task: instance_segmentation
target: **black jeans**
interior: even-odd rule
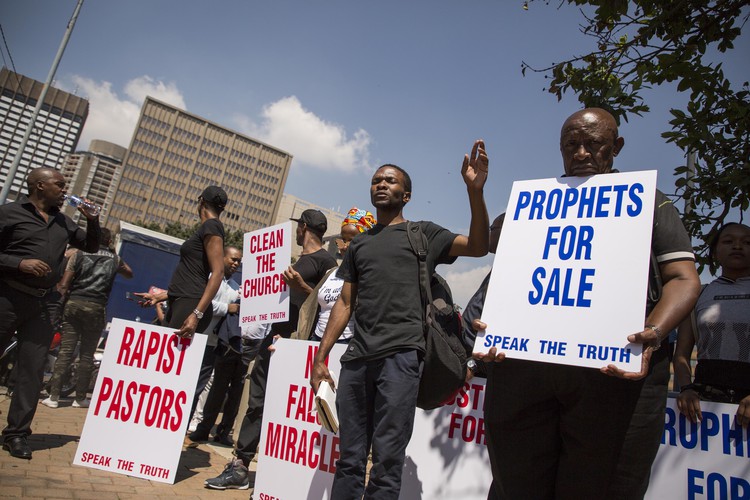
[[[37,408],[39,396],[43,385],[44,369],[54,331],[51,319],[52,310],[59,305],[60,294],[54,291],[41,299],[0,285],[0,350],[4,350],[14,333],[17,332],[18,344],[16,371],[16,383],[7,417],[7,425],[2,434],[5,441],[15,437],[24,437],[31,434],[31,424]]]
[[[222,415],[221,426],[227,434],[231,431],[238,412],[248,366],[255,357],[262,341],[259,339],[248,343],[247,350],[241,353],[229,348],[220,340],[215,352],[214,371],[214,380],[207,397],[203,410],[203,418],[196,428],[196,433],[208,436],[224,404]],[[226,403],[223,402],[226,394]]]
[[[250,393],[248,407],[242,422],[239,435],[237,439],[235,452],[237,457],[241,459],[247,467],[255,455],[260,441],[263,411],[270,360],[272,353],[267,349],[273,342],[274,334],[270,334],[261,342],[254,366],[250,374]]]
[[[362,497],[364,492],[364,499],[398,499],[399,495],[406,449],[412,434],[422,362],[416,350],[409,350],[396,353],[385,358],[371,361],[356,360],[342,363],[336,403],[340,424],[340,457],[337,463],[330,500],[349,500]],[[368,452],[372,446],[372,465],[368,483],[365,489],[365,476]]]

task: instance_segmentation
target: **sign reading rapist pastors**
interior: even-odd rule
[[[207,336],[195,335],[192,339],[176,337],[172,328],[126,321],[115,317],[112,322],[91,402],[73,463],[80,465],[162,482],[174,483]]]
[[[288,321],[289,309],[289,289],[283,277],[283,273],[291,263],[291,239],[294,235],[291,222],[280,224],[244,234],[243,246],[242,281],[240,292],[240,324],[259,323],[274,323]]]
[[[640,371],[642,345],[627,343],[626,336],[643,330],[647,289],[656,180],[656,171],[603,174],[589,177],[570,177],[514,182],[494,262],[482,320],[488,324],[488,329],[477,336],[473,352],[486,352],[493,346],[508,357],[596,368],[613,364],[627,371]]]

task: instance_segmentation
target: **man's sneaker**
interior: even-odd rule
[[[221,490],[230,489],[235,489],[244,490],[250,488],[249,472],[240,459],[235,458],[227,465],[222,473],[218,476],[204,481],[204,485],[208,488]]]
[[[88,408],[90,405],[90,401],[89,399],[85,399],[80,401],[76,400],[72,403],[72,407],[77,408]]]
[[[40,403],[50,408],[58,408],[59,404],[58,400],[54,400],[50,397],[49,397],[45,399]]]

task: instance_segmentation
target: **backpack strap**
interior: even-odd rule
[[[432,297],[430,282],[430,278],[427,266],[427,242],[419,224],[411,221],[407,221],[407,235],[413,251],[418,258],[419,268],[419,281],[422,301],[423,319],[423,326],[425,330],[429,321],[436,322],[433,316]]]

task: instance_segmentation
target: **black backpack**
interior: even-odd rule
[[[450,288],[444,279],[437,272],[428,277],[427,261],[427,241],[418,223],[407,222],[407,232],[410,244],[419,261],[419,280],[423,309],[423,325],[425,336],[425,354],[417,401],[417,406],[425,410],[434,409],[450,401],[464,385],[466,373],[467,352],[461,340],[461,322],[460,315],[454,305]]]

